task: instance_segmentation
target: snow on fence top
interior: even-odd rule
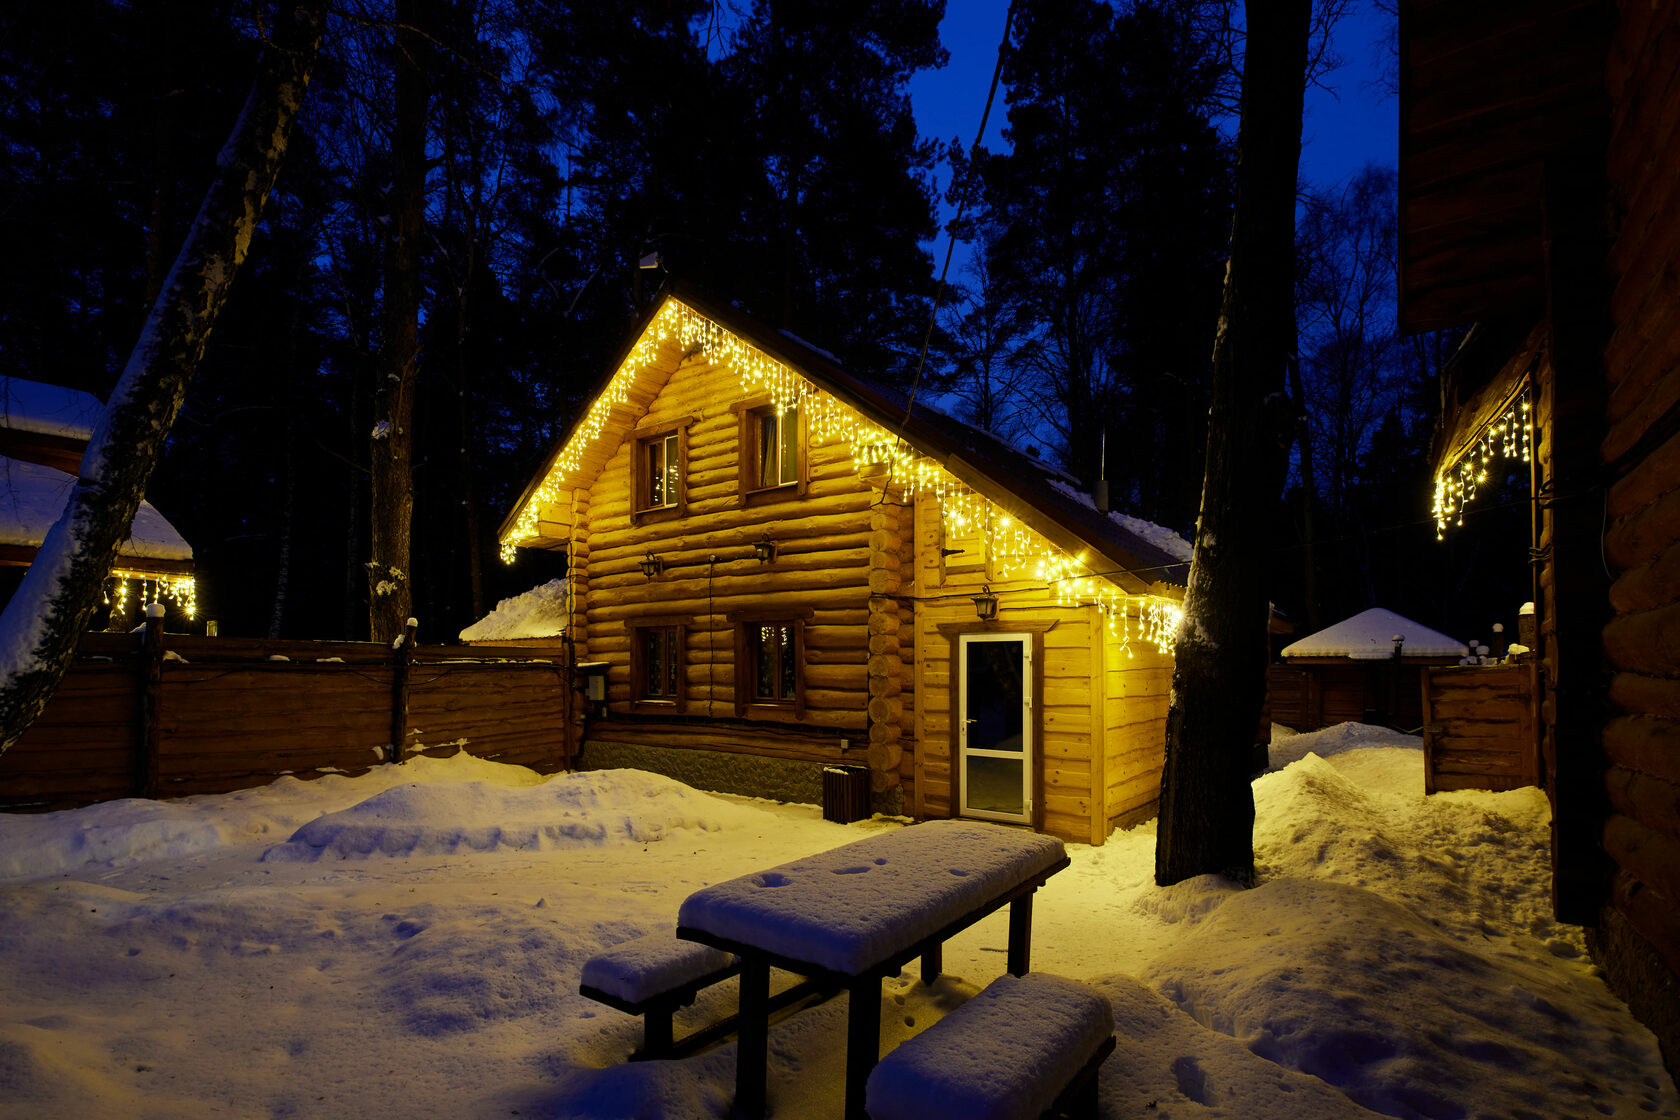
[[[97,398],[86,392],[15,377],[3,376],[0,380],[0,427],[51,435],[86,441],[91,438],[93,427],[105,408]]]
[[[1465,645],[1450,637],[1383,608],[1371,608],[1287,646],[1282,651],[1283,657],[1346,657],[1354,659],[1384,659],[1393,655],[1396,636],[1402,638],[1402,655],[1416,657],[1463,657],[1468,651]]]

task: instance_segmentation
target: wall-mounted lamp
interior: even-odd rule
[[[981,621],[990,621],[996,618],[998,603],[997,597],[990,592],[989,585],[984,585],[981,594],[972,597],[978,617]]]
[[[650,550],[638,564],[645,577],[650,579],[662,571],[662,561],[653,555]]]
[[[777,544],[770,539],[767,530],[759,541],[754,542],[753,546],[756,558],[761,562],[773,562],[777,555]]]

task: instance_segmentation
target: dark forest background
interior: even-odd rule
[[[702,0],[569,4],[551,0],[404,0],[429,92],[422,340],[416,408],[412,585],[422,641],[446,641],[501,599],[561,573],[562,558],[531,552],[503,566],[494,534],[521,490],[602,377],[663,273],[638,267],[645,256],[836,355],[853,371],[907,387],[935,301],[936,166],[950,164],[951,201],[972,181],[960,232],[972,248],[942,302],[920,394],[1041,454],[1087,485],[1105,475],[1119,508],[1189,534],[1199,501],[1209,366],[1231,211],[1233,100],[1242,40],[1222,0],[1019,0],[1002,72],[1009,152],[968,151],[966,138],[919,136],[906,89],[911,75],[943,64],[941,0],[753,0],[728,7]],[[350,0],[337,6],[293,149],[148,495],[196,549],[202,619],[215,618],[223,635],[367,637],[368,467],[389,207],[394,5]],[[190,221],[249,83],[268,8],[251,2],[29,0],[0,13],[0,373],[108,394]],[[1303,633],[1379,604],[1468,640],[1528,598],[1526,495],[1506,487],[1442,544],[1430,516],[1429,449],[1454,338],[1397,333],[1395,169],[1372,165],[1343,183],[1301,183],[1297,291],[1299,436],[1269,555],[1276,601]],[[1346,1],[1320,10],[1323,38]]]

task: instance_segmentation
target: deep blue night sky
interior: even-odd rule
[[[1388,18],[1363,2],[1338,25],[1335,49],[1343,64],[1308,92],[1303,133],[1302,175],[1323,186],[1344,181],[1368,162],[1395,164],[1397,160],[1397,100],[1381,91],[1379,82]],[[943,70],[918,74],[909,84],[921,132],[944,143],[957,136],[966,147],[973,142],[995,65],[1009,0],[950,0],[939,33],[952,58]],[[1001,147],[1007,109],[1001,89],[989,119],[986,142],[994,150]],[[934,267],[943,261],[943,238]]]

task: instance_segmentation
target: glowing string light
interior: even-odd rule
[[[1456,463],[1441,470],[1435,475],[1433,511],[1437,527],[1437,539],[1444,539],[1447,528],[1462,526],[1465,508],[1475,497],[1479,487],[1487,482],[1491,469],[1503,478],[1502,461],[1520,459],[1524,464],[1532,460],[1532,413],[1529,390],[1525,390],[1511,401],[1503,413],[1484,427]]]
[[[1094,603],[1129,657],[1134,640],[1170,653],[1181,613],[1176,602],[1157,596],[1133,596],[1087,568],[1084,555],[1072,556],[1033,531],[888,430],[868,420],[785,365],[678,300],[670,298],[659,311],[574,430],[547,473],[528,498],[500,546],[501,559],[511,562],[518,547],[539,537],[539,508],[558,503],[570,487],[588,483],[587,453],[607,429],[614,408],[627,404],[639,377],[670,344],[738,377],[743,399],[767,397],[778,414],[797,407],[806,417],[808,434],[817,445],[845,444],[850,454],[853,470],[867,481],[886,475],[897,498],[908,502],[925,493],[936,503],[947,539],[983,539],[996,579],[1024,578],[1034,569],[1057,604]]]

